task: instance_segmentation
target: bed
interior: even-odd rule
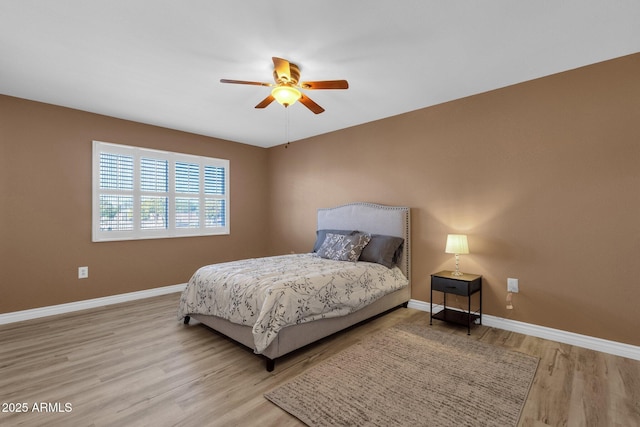
[[[317,238],[312,252],[235,261],[201,267],[193,275],[182,294],[178,310],[178,318],[188,324],[191,318],[248,347],[265,358],[267,370],[272,372],[277,358],[332,334],[407,303],[411,295],[411,254],[410,211],[409,207],[387,206],[369,203],[354,203],[331,208],[319,209],[317,213]],[[333,253],[332,248],[345,247],[345,242],[351,242],[347,252]],[[246,280],[254,282],[262,291],[246,286]],[[337,294],[345,295],[346,300],[340,300]],[[309,267],[309,274],[300,274]]]

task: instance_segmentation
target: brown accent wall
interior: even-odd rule
[[[429,275],[441,269],[453,269],[453,256],[443,253],[447,233],[468,233],[471,254],[461,257],[461,270],[484,275],[484,307],[487,314],[640,346],[640,276],[638,272],[640,242],[640,54],[628,56],[336,132],[269,149],[271,254],[309,251],[314,241],[315,209],[357,201],[366,201],[392,205],[409,205],[412,209],[413,299],[429,301]],[[521,291],[514,299],[514,310],[505,310],[507,277],[519,278]]]
[[[310,250],[314,237],[316,209],[360,200],[412,207],[413,299],[429,301],[429,274],[453,266],[453,257],[443,253],[447,232],[468,233],[471,254],[461,257],[462,270],[484,275],[484,307],[487,314],[640,346],[639,329],[640,277],[636,274],[640,243],[640,53],[290,144],[265,149],[0,95],[0,314],[15,311],[183,283],[200,265],[240,258]],[[120,242],[91,243],[91,143],[92,139],[230,159],[231,163],[231,235]],[[505,310],[506,277],[520,278],[521,293],[514,298],[514,311]],[[89,265],[90,278],[77,280],[77,266]]]
[[[265,239],[256,239],[267,227],[267,153],[265,149],[196,135],[0,95],[0,313],[15,311],[125,293],[187,282],[197,267],[211,263],[267,254]],[[231,216],[231,234],[226,236],[195,237],[118,242],[91,243],[92,141],[95,140],[230,159]],[[77,279],[78,266],[89,266],[89,279]]]

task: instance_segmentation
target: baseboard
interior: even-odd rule
[[[627,344],[574,333],[570,332],[546,327],[503,318],[482,314],[482,321],[483,325],[496,328],[524,334],[550,340],[572,345],[636,360],[640,360],[640,347]],[[408,307],[423,311],[430,312],[430,304],[426,302],[412,299],[408,302]]]
[[[33,319],[77,311],[141,299],[173,293],[180,292],[186,288],[186,284],[181,284],[116,295],[87,300],[20,311],[0,314],[0,324],[4,324]]]
[[[485,314],[482,315],[483,325],[577,346],[636,360],[640,360],[640,347],[546,327],[498,317]],[[116,295],[81,301],[20,311],[0,314],[0,324],[5,324],[77,311],[173,293],[181,292],[186,287],[186,283],[181,284]],[[413,299],[408,302],[408,307],[426,312],[430,312],[430,303]]]

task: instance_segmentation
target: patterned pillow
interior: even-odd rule
[[[352,234],[356,232],[355,230],[348,230],[326,229],[321,229],[316,232],[317,237],[315,242],[313,248],[312,252],[316,252],[317,253],[320,247],[324,241],[328,233],[343,235],[348,235]]]
[[[327,233],[324,241],[317,252],[319,257],[335,260],[356,262],[359,258],[363,248],[367,245],[371,238],[370,234],[356,233],[349,235],[342,235],[330,233]]]

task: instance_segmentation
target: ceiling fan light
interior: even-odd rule
[[[286,107],[293,104],[300,99],[302,95],[300,91],[293,87],[289,86],[279,86],[272,89],[271,95],[275,98],[277,102]]]

